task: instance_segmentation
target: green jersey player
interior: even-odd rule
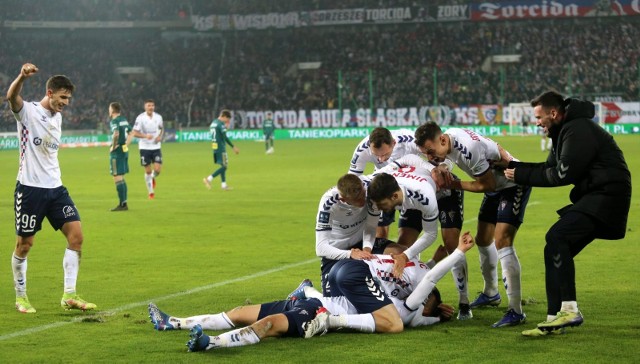
[[[221,188],[224,190],[229,190],[232,188],[226,185],[226,172],[228,164],[228,157],[226,151],[226,144],[232,147],[235,154],[239,154],[239,149],[231,143],[226,134],[226,131],[231,119],[231,112],[228,110],[222,110],[218,118],[212,121],[210,125],[210,131],[212,135],[212,140],[213,158],[215,164],[220,164],[220,167],[210,175],[204,178],[203,177],[203,182],[208,189],[211,189],[211,182],[216,176],[220,175],[221,181]]]
[[[263,122],[263,130],[265,142],[265,148],[266,154],[272,154],[274,151],[274,136],[275,126],[273,118],[273,114],[267,111],[265,120]]]
[[[119,201],[119,205],[110,210],[113,211],[124,211],[128,210],[127,199],[127,186],[123,176],[129,172],[128,163],[128,154],[129,134],[131,128],[127,120],[121,114],[121,105],[117,102],[113,102],[109,105],[110,127],[112,135],[112,142],[110,146],[110,172],[113,177],[118,195]]]

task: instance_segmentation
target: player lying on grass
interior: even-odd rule
[[[394,278],[391,273],[394,265],[390,256],[381,255],[371,260],[343,260],[334,266],[329,277],[331,285],[345,295],[338,297],[323,297],[276,301],[259,305],[242,306],[229,311],[211,315],[203,315],[181,318],[171,316],[161,311],[153,303],[149,303],[149,315],[156,330],[190,329],[189,351],[198,351],[255,344],[268,337],[288,336],[299,337],[310,337],[336,327],[346,327],[365,332],[396,333],[403,331],[404,327],[427,325],[450,319],[454,309],[433,299],[427,300],[435,285],[474,244],[474,238],[467,232],[460,239],[458,249],[430,269],[426,264],[414,259],[408,262],[401,278]],[[202,329],[215,330],[233,329],[218,336],[209,336],[203,333]],[[312,321],[319,314],[319,320]],[[394,297],[384,292],[394,293]],[[425,301],[430,305],[425,307]]]

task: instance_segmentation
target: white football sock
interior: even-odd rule
[[[483,293],[490,297],[495,296],[498,292],[497,264],[498,258],[495,242],[493,242],[488,246],[484,247],[478,246],[481,272],[484,280],[484,286]]]
[[[469,303],[468,292],[468,279],[467,270],[468,272],[466,256],[464,256],[461,260],[455,264],[451,270],[454,281],[454,283],[459,294],[459,303],[467,304]]]
[[[63,260],[64,280],[64,293],[76,293],[76,285],[79,268],[80,260],[80,252],[66,248]]]
[[[250,345],[256,344],[261,340],[250,326],[242,328],[233,330],[222,334],[218,336],[211,336],[209,344],[205,350],[214,349],[224,347],[234,347]]]
[[[145,183],[149,194],[154,193],[153,184],[153,178],[152,173],[148,174],[145,173],[144,177],[145,179]]]
[[[195,316],[184,318],[177,318],[171,317],[169,321],[172,325],[177,325],[179,329],[191,329],[197,325],[200,324],[203,330],[220,330],[234,328],[235,326],[226,314],[223,312],[216,314]]]
[[[27,258],[21,258],[17,257],[14,252],[12,256],[12,268],[14,280],[14,284],[17,297],[22,297],[26,296],[26,284]]]
[[[514,248],[512,247],[504,247],[497,252],[501,263],[503,280],[505,288],[509,301],[509,308],[515,310],[517,314],[522,314],[522,306],[521,302],[522,298],[521,289],[521,266]]]
[[[343,314],[339,315],[329,315],[328,329],[332,329],[349,328],[362,332],[371,333],[375,332],[375,321],[372,314]]]
[[[305,286],[303,289],[304,293],[307,298],[322,298],[323,296],[324,295],[315,288],[316,287]]]
[[[564,301],[562,302],[561,311],[566,312],[576,313],[579,312],[577,304],[577,301]]]

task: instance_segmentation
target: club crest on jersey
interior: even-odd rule
[[[69,205],[67,205],[63,207],[62,211],[65,218],[66,218],[77,215],[74,207]]]

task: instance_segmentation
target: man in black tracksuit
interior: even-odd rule
[[[622,152],[611,135],[592,120],[595,114],[595,108],[593,103],[576,99],[565,99],[558,93],[546,92],[531,101],[537,123],[552,140],[553,146],[546,162],[540,163],[509,162],[505,175],[519,184],[541,187],[552,187],[574,184],[569,196],[572,204],[559,210],[560,219],[546,233],[546,245],[544,250],[546,290],[548,304],[547,319],[534,329],[522,332],[526,336],[542,336],[568,326],[582,325],[583,319],[577,305],[576,297],[574,257],[596,238],[601,239],[615,240],[624,238],[631,198],[631,176]]]

